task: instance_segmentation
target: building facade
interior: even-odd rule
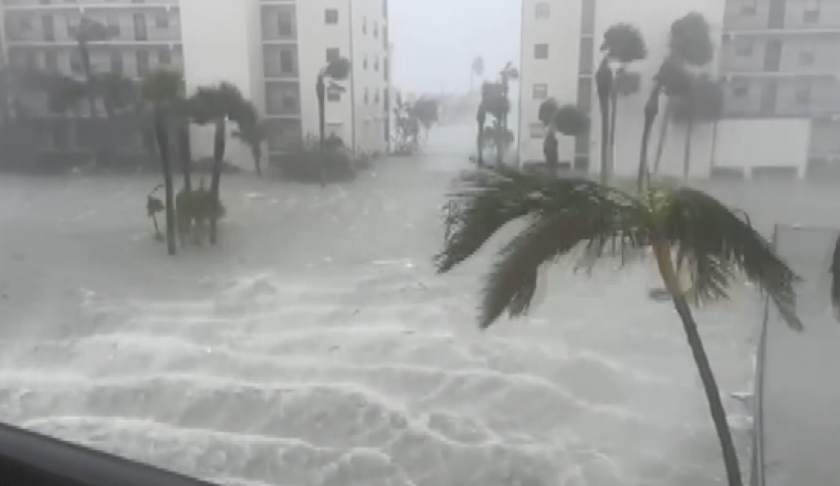
[[[549,97],[575,105],[591,116],[591,132],[571,140],[560,140],[561,159],[571,168],[591,172],[600,171],[600,120],[593,76],[600,60],[599,47],[607,28],[622,21],[637,26],[647,42],[648,58],[632,64],[629,69],[640,74],[642,85],[639,94],[620,98],[614,171],[619,175],[635,174],[640,146],[642,108],[657,68],[667,54],[671,22],[691,12],[699,12],[709,21],[716,46],[714,60],[702,69],[724,83],[725,113],[720,122],[695,125],[692,131],[690,176],[704,177],[719,169],[742,170],[745,174],[764,169],[791,169],[802,175],[807,165],[824,160],[831,162],[840,150],[840,142],[831,134],[837,127],[836,115],[840,113],[838,76],[840,57],[840,3],[813,0],[687,0],[652,1],[647,5],[611,0],[523,0],[523,24],[520,144],[521,160],[542,160],[542,141],[544,130],[536,117],[540,103]],[[665,146],[662,172],[682,176],[686,127],[673,123]]]
[[[108,28],[108,37],[90,43],[91,63],[94,72],[114,71],[137,80],[158,67],[183,71],[189,93],[198,86],[227,81],[237,86],[265,118],[269,127],[268,153],[273,157],[296,149],[305,139],[318,136],[318,106],[315,88],[318,75],[331,59],[343,56],[351,61],[352,71],[349,79],[336,83],[345,89],[328,91],[325,113],[327,133],[340,137],[352,150],[368,153],[386,152],[388,145],[388,114],[390,86],[390,67],[387,0],[0,0],[5,18],[3,24],[10,62],[22,67],[80,76],[84,73],[75,39],[82,18],[89,18]],[[194,152],[197,157],[209,155],[212,145],[208,129],[193,128]],[[250,169],[248,150],[229,143],[230,160]]]
[[[390,67],[387,0],[181,0],[184,21],[183,28],[187,87],[227,80],[234,83],[257,105],[269,126],[268,154],[276,159],[295,149],[306,139],[315,140],[319,132],[319,117],[316,85],[318,76],[330,60],[343,57],[351,61],[351,73],[348,80],[336,82],[343,90],[328,90],[325,106],[326,134],[338,136],[351,150],[368,153],[383,153],[388,149],[388,95],[390,91]],[[195,137],[200,145],[210,146],[201,139],[208,139],[209,133]],[[208,1],[213,3],[212,15],[206,14]]]

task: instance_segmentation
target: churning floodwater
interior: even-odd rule
[[[572,274],[567,264],[548,269],[538,304],[529,318],[503,322],[485,333],[475,329],[475,310],[480,279],[492,257],[492,248],[451,275],[435,276],[430,260],[441,244],[440,208],[451,179],[468,166],[465,157],[430,148],[431,155],[418,159],[379,160],[372,172],[349,184],[319,188],[232,175],[223,181],[223,196],[230,209],[218,248],[192,248],[172,259],[151,238],[151,224],[144,219],[144,196],[157,182],[146,177],[3,178],[0,182],[0,311],[3,315],[0,348],[0,420],[224,484],[319,486],[661,485],[702,486],[723,482],[717,442],[679,322],[669,305],[648,301],[648,287],[657,284],[652,268],[599,269],[590,277]],[[754,299],[749,292],[736,292],[733,303],[698,313],[743,457],[749,456],[749,425],[744,409],[727,394],[749,389],[755,328]]]

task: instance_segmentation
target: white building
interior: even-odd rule
[[[633,64],[631,69],[641,74],[642,87],[638,95],[620,99],[616,147],[615,174],[631,176],[635,174],[639,156],[643,106],[654,75],[667,51],[671,22],[693,11],[701,13],[711,25],[716,46],[716,57],[706,70],[725,81],[727,114],[717,125],[696,124],[693,132],[691,176],[704,177],[723,167],[751,172],[768,168],[789,168],[802,175],[814,148],[810,127],[814,124],[811,107],[800,106],[796,109],[785,109],[783,90],[768,90],[765,79],[777,77],[779,69],[767,69],[768,61],[752,72],[745,72],[729,60],[735,51],[731,41],[745,35],[755,35],[756,27],[742,27],[744,15],[768,15],[767,9],[743,9],[744,0],[652,0],[644,3],[621,0],[524,0],[523,11],[521,72],[521,108],[519,152],[522,162],[542,160],[543,129],[537,118],[539,105],[546,98],[553,97],[562,104],[574,104],[591,115],[591,132],[576,139],[560,140],[560,160],[579,170],[598,173],[600,166],[600,117],[593,74],[600,60],[599,48],[605,31],[612,25],[624,22],[637,26],[646,40],[649,53],[647,59]],[[671,128],[663,159],[662,173],[681,176],[685,130],[677,124]],[[761,87],[763,98],[772,98],[772,110],[763,104],[743,110],[741,92],[746,90],[735,83],[741,76],[755,78],[755,88]],[[763,17],[756,25],[766,24],[758,33],[768,38],[793,32],[783,23],[777,25]],[[750,0],[749,4],[767,3],[771,0]],[[657,144],[658,128],[654,133],[652,147]]]
[[[234,83],[256,104],[270,125],[269,156],[276,158],[293,149],[304,139],[318,136],[319,124],[316,83],[319,73],[332,58],[345,57],[351,61],[352,70],[349,79],[341,83],[347,90],[343,93],[332,91],[327,94],[325,116],[327,133],[340,137],[353,150],[369,153],[378,153],[387,151],[387,98],[389,90],[388,21],[387,0],[181,0],[185,71],[188,89],[199,85],[227,81]],[[198,152],[210,150],[209,134],[205,132],[194,137]],[[240,155],[230,155],[235,164],[248,159],[243,147]]]

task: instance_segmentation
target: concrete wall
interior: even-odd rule
[[[228,82],[238,87],[247,99],[262,100],[261,51],[254,51],[255,42],[259,42],[260,28],[253,10],[258,8],[256,0],[181,0],[182,34],[186,88],[189,95],[198,87]],[[212,155],[213,139],[213,127],[196,127],[191,128],[193,156],[199,158]],[[226,158],[229,162],[248,169],[253,167],[249,149],[229,136],[226,151]],[[261,109],[265,105],[257,104],[257,108]],[[229,126],[229,133],[236,128]]]

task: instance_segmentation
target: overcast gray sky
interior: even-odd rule
[[[469,87],[470,65],[475,56],[480,55],[484,58],[487,74],[496,74],[508,60],[519,65],[521,2],[513,0],[390,0],[390,34],[395,47],[393,56],[394,82],[399,89],[422,92],[438,91],[442,88],[449,90],[464,90]]]

